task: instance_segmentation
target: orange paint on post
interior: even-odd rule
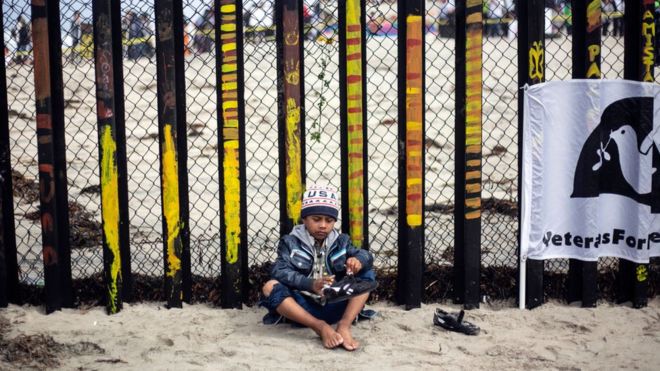
[[[482,14],[480,9],[475,9],[474,13],[470,14],[468,18],[466,41],[466,124],[465,140],[466,154],[481,159],[482,137]],[[465,205],[465,220],[476,219],[480,217],[481,195],[481,160],[470,160],[466,164]]]
[[[364,230],[362,230],[364,215],[363,205],[364,201],[363,189],[364,185],[364,174],[363,157],[364,151],[363,124],[362,53],[362,28],[360,24],[361,9],[359,0],[346,0],[346,51],[347,90],[348,166],[348,203],[350,234],[353,244],[360,247],[362,243]]]
[[[412,228],[422,226],[423,201],[422,197],[424,184],[423,183],[423,122],[424,118],[423,95],[423,72],[422,68],[423,62],[423,17],[414,15],[409,15],[406,20],[407,24],[406,53],[406,143],[406,177],[405,183],[406,195],[406,222]]]

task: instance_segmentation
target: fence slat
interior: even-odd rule
[[[34,70],[37,122],[37,129],[41,218],[46,308],[47,314],[73,304],[69,234],[68,204],[64,130],[64,109],[59,12],[59,1],[32,0],[32,25],[34,52]]]
[[[398,0],[399,15],[398,42],[398,79],[399,167],[399,213],[397,300],[408,309],[420,307],[423,291],[424,251],[424,212],[423,208],[425,192],[424,187],[425,150],[424,141],[425,136],[424,99],[425,75],[425,26],[424,1],[410,1]]]
[[[455,234],[454,257],[454,301],[463,304],[466,309],[479,308],[480,295],[481,229],[481,169],[482,147],[482,47],[483,28],[482,2],[479,0],[457,1],[456,22],[456,90],[455,171],[455,199],[454,218]]]
[[[516,4],[519,22],[518,45],[518,83],[520,88],[527,84],[531,85],[545,81],[545,54],[544,31],[544,2],[540,0],[518,0]],[[540,260],[527,260],[526,267],[526,306],[529,310],[543,304],[543,272],[544,262]],[[518,107],[518,153],[522,155],[523,135],[523,94],[519,92]],[[520,232],[520,205],[522,186],[522,173],[518,171],[518,223]],[[518,155],[518,169],[522,169],[522,156]],[[526,259],[526,257],[521,257],[519,253],[519,259]]]
[[[339,46],[341,143],[342,195],[342,230],[351,236],[352,243],[358,247],[368,249],[368,178],[367,163],[368,153],[367,149],[366,114],[366,63],[365,20],[365,5],[364,0],[349,0],[339,2]]]
[[[155,0],[156,21],[158,113],[161,169],[164,255],[165,265],[165,295],[169,307],[182,307],[182,301],[191,302],[191,286],[188,203],[187,156],[187,139],[185,113],[185,82],[183,60],[183,17],[181,0]]]
[[[97,116],[99,135],[99,149],[104,273],[104,280],[106,292],[106,311],[110,314],[116,313],[122,309],[126,288],[126,282],[130,282],[130,255],[128,222],[128,196],[126,166],[125,131],[123,104],[123,65],[121,57],[121,40],[120,15],[118,3],[107,0],[100,0],[93,3],[94,46],[96,77]],[[118,109],[119,103],[123,106]]]
[[[654,16],[655,4],[653,0],[625,0],[624,27],[624,78],[630,80],[654,82],[655,33],[655,20]],[[647,307],[649,264],[639,264],[623,259],[619,259],[619,271],[617,275],[617,302],[631,301],[634,308]],[[651,205],[651,212],[656,213],[660,212],[660,199]],[[656,167],[660,165],[654,161],[653,166]]]
[[[572,77],[576,79],[601,79],[601,6],[590,6],[588,0],[573,0],[572,7],[573,30],[572,61]],[[590,262],[573,259],[569,259],[569,269],[567,279],[567,292],[566,296],[567,302],[582,301],[582,307],[596,307],[598,295],[597,286],[597,262]]]
[[[280,158],[279,165],[280,221],[280,232],[282,236],[288,234],[296,224],[300,223],[302,196],[305,180],[305,160],[304,156],[305,142],[305,121],[303,71],[303,47],[302,0],[278,0],[275,4],[275,24],[279,25],[276,29],[277,59],[278,113],[278,138]]]
[[[248,285],[247,268],[247,233],[245,132],[243,57],[242,12],[242,1],[230,0],[218,0],[215,5],[216,11],[215,19],[218,20],[216,29],[217,71],[218,116],[219,122],[219,141],[222,145],[219,154],[220,171],[221,229],[222,240],[221,245],[221,307],[226,308],[241,308],[247,294]]]
[[[9,124],[5,60],[0,63],[0,118],[0,307],[6,307],[9,302],[17,302],[18,296],[18,272],[15,229],[12,177],[9,137]],[[0,9],[0,29],[4,29],[4,18],[3,9]],[[0,47],[5,50],[4,37],[0,41]]]

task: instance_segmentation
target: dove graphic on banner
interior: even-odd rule
[[[640,263],[648,263],[651,256],[660,256],[660,173],[660,117],[660,85],[622,80],[570,80],[538,84],[526,89],[525,94],[521,212],[521,257],[525,259],[572,258],[595,262],[600,256],[613,256]]]

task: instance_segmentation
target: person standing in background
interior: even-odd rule
[[[12,37],[16,40],[17,48],[15,57],[14,62],[17,64],[29,64],[30,62],[29,54],[31,50],[31,31],[29,23],[25,19],[22,14],[18,16],[16,28],[12,32]]]
[[[618,37],[622,37],[624,34],[624,22],[625,0],[614,0],[613,5],[615,13],[613,16],[613,36]]]
[[[80,61],[80,54],[79,47],[81,40],[81,24],[82,26],[81,16],[80,12],[76,10],[73,14],[73,19],[71,23],[69,31],[69,35],[72,41],[70,52],[68,56],[69,61],[76,64]]]

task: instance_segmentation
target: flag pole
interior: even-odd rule
[[[526,262],[527,258],[521,254],[520,258],[519,281],[519,309],[525,309],[526,301],[525,303],[526,293]]]

